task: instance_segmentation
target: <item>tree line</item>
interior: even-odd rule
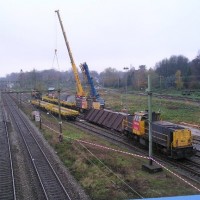
[[[154,68],[147,69],[145,65],[140,65],[137,70],[132,66],[127,72],[118,71],[112,68],[108,68],[103,72],[100,75],[103,81],[103,85],[106,87],[123,87],[127,86],[135,90],[142,90],[148,87],[147,83],[148,77],[147,79],[149,73],[151,75],[152,83],[152,87],[156,89],[165,89],[174,88],[178,90],[185,89],[200,89],[200,53],[194,59],[190,61],[187,57],[180,55],[176,56],[176,55],[171,56],[170,58],[166,58],[160,61],[155,64]]]
[[[147,78],[149,73],[151,75],[152,83],[152,87],[156,89],[161,89],[176,88],[177,90],[186,89],[200,89],[200,53],[191,61],[186,57],[181,55],[173,55],[169,58],[166,58],[156,63],[154,67],[149,69],[144,65],[140,65],[137,70],[135,67],[125,68],[126,70],[119,71],[114,68],[108,67],[103,72],[99,73],[95,71],[90,71],[91,75],[96,86],[102,87],[117,88],[123,88],[127,87],[134,90],[142,90],[147,88]],[[34,70],[24,73],[22,69],[19,73],[14,73],[8,74],[5,78],[1,78],[0,80],[9,81],[15,81],[18,87],[29,90],[29,89],[33,89],[44,90],[50,87],[59,88],[75,89],[75,82],[73,72],[72,70],[61,72],[54,69],[40,71]],[[81,73],[79,75],[81,79],[82,84],[87,88],[87,84],[83,77]]]

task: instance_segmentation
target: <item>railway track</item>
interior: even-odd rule
[[[200,184],[200,163],[198,161],[199,157],[197,160],[196,156],[194,156],[191,158],[180,161],[175,162],[171,163],[179,169],[182,170],[186,171],[184,173],[185,177],[186,176],[190,179],[194,181],[199,184]]]
[[[74,122],[67,122],[72,124],[78,128],[84,130],[93,134],[95,134],[104,138],[107,140],[111,141],[119,146],[121,146],[125,147],[132,152],[145,156],[148,156],[148,151],[144,149],[141,149],[141,146],[136,145],[134,141],[133,140],[129,140],[124,136],[118,133],[111,130],[106,129],[93,124],[89,123],[85,121],[81,118],[80,118]],[[197,151],[197,155],[193,156],[191,160],[187,160],[177,161],[166,158],[163,158],[163,155],[158,155],[154,154],[154,157],[157,161],[162,162],[166,164],[170,164],[170,166],[174,167],[176,171],[183,173],[183,175],[193,180],[198,183],[200,183],[200,166],[197,162],[196,164],[195,157],[200,157],[200,152]],[[200,138],[195,138],[196,142],[198,143],[199,139]],[[64,123],[63,126],[65,126]]]
[[[116,144],[121,147],[125,147],[128,151],[132,153],[136,153],[142,156],[148,157],[148,150],[139,145],[133,140],[115,131],[103,128],[96,125],[83,120],[83,117],[76,119],[76,121],[72,122],[67,122],[78,128],[91,133],[92,134],[97,135]],[[164,158],[163,155],[161,155],[154,153],[154,157],[158,162],[165,163],[166,165],[170,164],[170,166],[174,168],[177,171],[183,173],[183,175],[194,181],[198,183],[200,183],[200,172],[199,170],[200,166],[198,167],[198,164],[193,164],[197,167],[195,168],[194,169],[192,162],[194,162],[195,161],[190,161],[190,165],[186,160],[180,162],[175,160],[172,160],[168,158]],[[197,155],[193,156],[193,158],[197,157],[199,154],[200,157],[200,152],[198,153],[197,151]],[[63,122],[63,128],[65,128],[65,124]]]
[[[136,153],[140,155],[148,157],[148,150],[147,150],[143,148],[132,140],[126,140],[128,139],[124,136],[117,134],[112,131],[110,131],[84,121],[85,120],[81,120],[76,122],[72,124],[74,124],[78,127],[93,133],[101,136],[121,146],[123,146],[127,148],[132,152]],[[170,166],[174,168],[176,171],[180,172],[185,176],[194,181],[198,183],[200,183],[200,162],[198,162],[199,157],[197,156],[200,156],[200,152],[198,151],[197,150],[197,155],[194,156],[190,159],[178,160],[173,160],[162,155],[155,153],[154,154],[154,159],[161,163],[165,163],[166,165],[170,164]]]
[[[4,96],[4,103],[8,108],[11,115],[15,122],[15,127],[17,127],[17,131],[21,136],[26,147],[28,154],[29,155],[34,169],[37,175],[38,179],[43,191],[44,195],[47,199],[71,199],[68,193],[59,178],[56,172],[49,161],[47,157],[42,149],[33,132],[28,125],[27,121],[19,110],[16,105],[8,95]]]
[[[107,140],[111,141],[111,142],[116,144],[127,148],[133,152],[137,152],[138,154],[147,156],[148,154],[148,153],[139,147],[132,144],[134,141],[130,140],[125,136],[115,131],[109,130],[106,129],[93,124],[87,122],[81,119],[79,120],[74,121],[76,122],[68,122],[74,125],[78,128],[81,128],[82,130],[86,130],[93,134],[100,136],[107,139]]]
[[[196,157],[200,158],[200,151],[197,151],[195,155],[195,157]]]
[[[196,103],[200,103],[200,101],[197,97],[196,99],[192,97],[181,96],[165,95],[157,93],[153,93],[153,96],[158,98],[172,100],[188,101]],[[147,93],[137,92],[132,92],[136,95],[143,96],[147,96]]]
[[[10,143],[8,132],[7,120],[2,112],[0,112],[0,197],[1,199],[12,200],[16,200],[15,183],[15,182],[12,157]]]
[[[197,152],[198,154],[200,154],[200,136],[195,136],[193,137],[193,143],[194,143],[194,145],[197,150],[197,151],[199,151]],[[199,152],[199,153],[198,152]]]
[[[106,138],[108,134],[115,137],[117,134],[118,138],[124,139],[123,135],[122,135],[119,133],[115,131],[112,132],[111,130],[103,128],[99,126],[97,126],[91,123],[89,123],[84,120],[80,118],[78,118],[73,124],[77,125],[79,127],[83,128],[87,130],[92,130],[92,132],[97,133],[101,132],[103,133],[101,134],[106,133],[104,134]],[[112,140],[112,137],[111,138]]]

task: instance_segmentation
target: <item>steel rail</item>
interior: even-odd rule
[[[0,162],[0,171],[2,172],[0,176],[0,186],[1,188],[0,193],[0,197],[4,199],[8,199],[16,200],[15,180],[14,173],[13,162],[12,157],[11,148],[8,130],[6,119],[4,114],[2,111],[2,116],[3,120],[2,125],[3,125],[2,130],[3,128],[2,133],[0,137],[1,140],[0,141],[1,148],[0,157],[1,157]]]
[[[67,122],[75,126],[80,129],[87,130],[94,133],[95,134],[100,135],[105,138],[109,138],[108,139],[122,144],[130,149],[134,149],[139,151],[140,152],[144,155],[148,154],[147,153],[147,151],[142,150],[137,147],[136,147],[129,143],[123,141],[122,137],[118,135],[113,134],[115,133],[109,133],[108,129],[105,129],[101,131],[97,131],[97,129],[102,129],[104,128],[100,128],[96,125],[90,125],[83,120],[78,121],[72,122]],[[189,166],[186,164],[181,164],[175,160],[171,160],[170,158],[165,158],[164,160],[163,156],[155,155],[153,157],[160,161],[158,162],[164,162],[166,165],[167,163],[175,167],[183,170],[186,172],[187,172],[191,173],[189,176],[185,174],[184,175],[190,179],[198,183],[200,183],[200,178],[199,180],[200,174],[200,172],[193,169],[191,165]],[[191,178],[191,175],[192,174],[192,176],[196,176],[198,178]],[[198,154],[193,157],[198,156]],[[196,139],[197,141],[199,140],[197,139]],[[80,117],[78,118],[80,119]],[[110,136],[108,135],[110,134]],[[119,138],[116,138],[117,137]]]
[[[191,173],[189,175],[189,177],[187,174],[183,174],[194,181],[198,183],[200,183],[200,169],[199,171],[200,164],[195,163],[194,161],[190,161],[190,165],[188,160],[184,162],[180,162],[176,160],[173,160],[167,157],[163,157],[163,155],[157,154],[155,152],[153,157],[159,162],[162,163],[169,164],[180,169],[185,170],[185,172]],[[148,151],[144,149],[141,149],[141,146],[136,146],[131,143],[125,142],[122,138],[117,135],[114,136],[114,134],[109,135],[109,132],[106,133],[102,131],[98,131],[92,126],[93,128],[92,129],[89,123],[81,124],[81,122],[77,122],[69,122],[74,125],[85,130],[91,131],[96,134],[100,135],[103,137],[108,139],[119,143],[127,147],[131,150],[137,150],[140,155],[141,152],[141,155],[146,156],[147,156]],[[195,157],[194,155],[193,158]]]
[[[28,126],[27,123],[20,112],[19,109],[15,109],[15,111],[8,105],[11,114],[14,119],[20,133],[23,139],[24,143],[31,158],[31,162],[32,162],[40,183],[43,189],[46,199],[67,199],[71,200],[70,196],[61,182],[59,178],[48,159],[41,147]],[[57,184],[55,184],[55,181],[57,181]],[[14,108],[14,106],[11,107]],[[17,107],[16,105],[15,108]]]

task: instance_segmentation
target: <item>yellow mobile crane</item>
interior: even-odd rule
[[[76,106],[80,109],[87,109],[87,105],[86,94],[84,91],[80,81],[80,79],[79,77],[77,68],[73,58],[72,53],[70,48],[69,43],[67,39],[66,35],[62,22],[59,12],[59,10],[54,11],[56,12],[59,20],[62,31],[64,37],[65,43],[67,47],[71,63],[74,74],[75,79],[76,83],[76,93],[77,91],[76,98]]]

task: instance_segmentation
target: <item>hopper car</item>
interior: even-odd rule
[[[175,124],[165,121],[161,121],[160,117],[160,113],[152,112],[152,135],[153,149],[171,158],[176,159],[188,158],[194,155],[196,151],[193,146],[192,141],[192,135],[191,130]],[[109,111],[111,110],[99,110],[91,109],[85,116],[85,120],[90,122],[107,128],[112,129],[126,135],[127,137],[132,138],[137,141],[144,146],[148,147],[149,141],[149,130],[148,115],[148,111],[137,112],[132,115],[124,113]]]
[[[35,106],[40,109],[50,112],[55,115],[59,115],[59,109],[58,105],[57,105],[43,101],[39,100],[31,100],[31,104]],[[75,110],[69,109],[64,107],[60,107],[60,113],[62,118],[64,119],[75,120],[78,115],[79,117],[79,112]]]

